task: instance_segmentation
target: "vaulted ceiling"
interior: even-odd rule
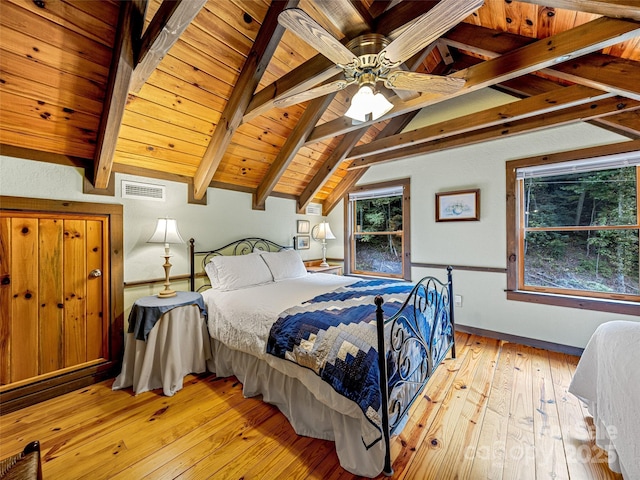
[[[344,114],[358,86],[285,107],[276,107],[277,100],[333,79],[342,70],[276,21],[280,11],[298,6],[342,43],[372,31],[393,39],[421,15],[428,15],[438,2],[402,0],[216,0],[148,1],[0,0],[0,146],[2,154],[82,166],[96,189],[106,189],[117,172],[188,182],[194,202],[202,199],[208,186],[252,192],[254,207],[261,210],[270,194],[294,198],[302,211],[310,201],[323,203],[326,214],[372,164],[586,120],[634,139],[640,139],[640,4],[635,0],[485,0],[484,5],[408,61],[404,69],[465,79],[464,88],[452,94],[423,93],[419,96],[382,89],[395,108],[379,119],[355,125]],[[421,108],[488,87],[498,88],[520,98],[512,103],[403,133],[404,128]]]

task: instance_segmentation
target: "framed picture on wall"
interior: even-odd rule
[[[311,248],[310,247],[310,235],[298,235],[297,237],[296,235],[295,248],[298,250],[302,250]]]
[[[469,190],[463,190],[439,193],[436,193],[436,222],[453,221],[477,221],[480,217],[480,189],[471,189]]]
[[[300,234],[309,234],[310,232],[310,222],[307,220],[297,220],[297,233]]]

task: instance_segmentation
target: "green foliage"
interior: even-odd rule
[[[375,233],[384,232],[401,232],[403,227],[403,208],[401,196],[390,196],[371,199],[357,200],[355,206],[356,232],[362,232],[357,234],[356,261],[356,268],[363,271],[393,273],[401,273],[402,269],[401,261],[402,255],[401,237],[397,234],[377,235],[367,235],[367,232]]]
[[[638,293],[639,274],[638,230],[634,228],[627,229],[564,231],[537,231],[527,233],[525,247],[529,280],[535,282],[553,272],[555,280],[546,280],[548,284],[559,283],[565,288],[576,288],[601,291],[616,291],[620,293]],[[524,187],[526,216],[525,223],[527,227],[541,227],[548,228],[574,226],[624,226],[637,224],[636,167],[621,168],[565,175],[525,179]],[[568,280],[574,274],[582,275],[581,280]],[[577,282],[577,287],[570,286],[573,281]],[[570,259],[568,267],[565,257]]]

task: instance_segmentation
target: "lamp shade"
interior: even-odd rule
[[[155,232],[153,234],[146,243],[155,243],[170,244],[185,243],[178,230],[176,219],[166,218],[158,218]]]
[[[354,96],[350,107],[344,115],[357,121],[363,122],[367,121],[367,117],[370,113],[373,121],[388,112],[394,106],[380,93],[374,94],[373,88],[368,85],[362,85]]]
[[[331,240],[336,238],[331,230],[330,225],[326,222],[322,222],[318,225],[315,233],[314,238],[318,240]]]

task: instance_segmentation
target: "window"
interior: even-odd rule
[[[546,163],[520,161],[508,162],[507,169],[508,183],[513,194],[508,210],[511,226],[508,230],[508,244],[510,251],[508,266],[509,291],[521,294],[539,294],[558,297],[600,300],[598,309],[603,309],[602,301],[636,302],[640,300],[639,246],[640,236],[639,203],[640,151],[564,162]],[[563,302],[558,303],[570,306],[585,306],[582,300],[580,305]],[[512,295],[507,298],[523,299]],[[542,301],[540,296],[533,301]]]
[[[345,265],[348,273],[394,277],[410,280],[409,216],[409,179],[357,187],[348,192],[348,200],[345,204],[347,209],[347,243]]]

